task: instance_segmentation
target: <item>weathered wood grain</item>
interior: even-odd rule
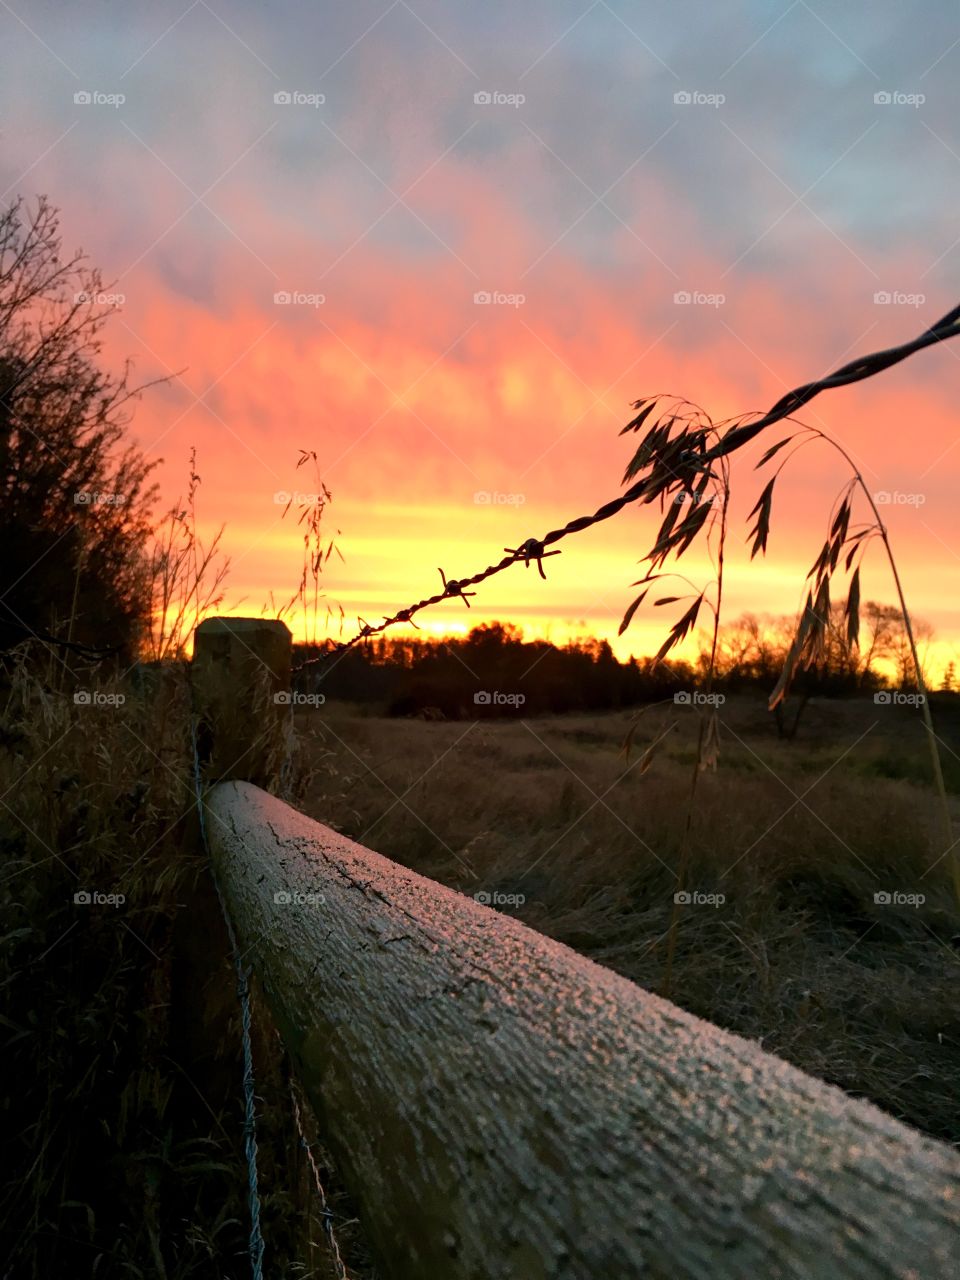
[[[209,795],[207,823],[214,861],[241,943],[262,981],[274,1016],[364,1218],[383,1273],[395,1280],[831,1280],[951,1280],[959,1274],[960,1155],[700,1019],[490,909],[402,868],[302,815],[248,783],[228,781]],[[282,894],[319,894],[323,901],[283,902]]]

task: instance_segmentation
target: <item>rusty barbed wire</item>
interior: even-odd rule
[[[359,617],[360,629],[349,640],[335,644],[322,653],[301,663],[293,669],[293,674],[322,663],[399,623],[413,623],[414,615],[445,600],[460,597],[469,609],[469,598],[477,594],[465,589],[477,585],[517,563],[536,564],[541,578],[546,579],[542,559],[561,553],[545,549],[566,537],[611,518],[632,502],[657,495],[649,487],[649,477],[644,477],[591,514],[578,517],[538,539],[531,537],[514,548],[504,548],[506,555],[499,562],[463,579],[447,579],[443,569],[439,569],[443,591],[427,597],[373,626]],[[739,449],[771,425],[786,418],[825,390],[854,383],[879,373],[924,348],[960,335],[960,306],[956,306],[913,341],[855,359],[826,377],[804,384],[783,396],[769,411],[754,422],[732,428],[700,460],[706,465]]]

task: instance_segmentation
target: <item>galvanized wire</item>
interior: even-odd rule
[[[301,1144],[306,1154],[313,1176],[320,1204],[320,1215],[338,1280],[350,1280],[349,1274],[342,1259],[333,1226],[333,1214],[328,1205],[319,1169],[313,1154],[312,1147],[306,1136],[301,1113],[292,1078],[289,1083],[293,1113]]]
[[[445,600],[460,597],[469,609],[469,598],[476,594],[467,590],[517,563],[536,563],[541,577],[545,578],[542,561],[545,557],[561,553],[545,550],[564,538],[608,519],[646,495],[648,482],[645,477],[591,514],[578,517],[538,539],[531,537],[513,549],[505,548],[505,558],[468,577],[448,580],[443,570],[439,569],[444,590],[406,607],[374,626],[361,619],[359,631],[347,641],[336,643],[323,653],[294,667],[294,674],[345,652],[361,641],[376,635],[401,622],[412,622],[414,615]],[[853,360],[827,377],[800,386],[781,398],[769,411],[755,422],[730,429],[714,447],[702,456],[701,461],[708,466],[711,460],[728,455],[743,446],[768,427],[792,414],[824,390],[857,382],[888,368],[924,348],[960,335],[960,309],[958,305],[913,341]]]
[[[191,725],[195,792],[202,842],[208,861],[214,886],[226,926],[236,973],[238,997],[241,1011],[241,1031],[243,1062],[244,1122],[244,1144],[248,1175],[248,1197],[250,1216],[249,1250],[253,1280],[263,1280],[264,1243],[260,1223],[260,1202],[258,1184],[255,1095],[255,1085],[251,1034],[252,1014],[249,981],[250,971],[244,968],[239,947],[226,904],[214,871],[208,844],[203,800],[197,732],[197,713],[194,705],[191,710]],[[193,702],[193,687],[191,681],[191,698]]]

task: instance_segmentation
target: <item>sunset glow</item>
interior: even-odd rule
[[[516,0],[0,1],[0,963],[9,1131],[0,1221],[7,1277],[338,1277],[342,1280],[954,1279],[960,1204],[960,502],[960,7],[886,0]]]
[[[829,29],[805,6],[793,7],[754,49],[732,23],[713,33],[687,4],[693,36],[680,38],[681,22],[647,18],[641,37],[628,11],[536,3],[519,14],[440,5],[319,7],[285,26],[245,4],[220,15],[204,3],[170,16],[144,4],[128,7],[123,24],[87,15],[95,39],[66,48],[56,5],[36,4],[28,25],[2,18],[9,63],[0,98],[7,120],[1,164],[7,192],[46,192],[63,210],[64,237],[100,265],[120,310],[107,332],[111,360],[134,356],[140,378],[172,377],[146,393],[134,419],[135,438],[156,457],[166,506],[184,489],[189,448],[198,448],[201,523],[208,535],[223,523],[232,563],[227,609],[255,613],[292,595],[300,574],[300,533],[274,495],[311,490],[298,450],[314,450],[334,500],[326,516],[344,560],[328,562],[326,593],[351,634],[358,615],[374,622],[438,589],[438,567],[459,578],[615,496],[635,443],[617,438],[636,397],[667,391],[697,402],[716,419],[766,408],[787,390],[855,356],[912,338],[957,301],[955,94],[957,50],[944,54],[934,15],[921,33],[896,9],[869,45],[835,13]],[[859,462],[871,491],[891,495],[884,509],[912,608],[936,627],[935,665],[942,668],[960,646],[956,418],[960,352],[944,345],[864,384],[820,396],[800,418],[835,435]],[[615,634],[657,526],[649,510],[635,508],[574,539],[546,563],[548,582],[520,566],[484,585],[470,605],[446,601],[423,624],[431,635],[498,618],[560,642],[585,633],[613,640],[619,654],[650,652],[671,620],[646,605],[620,642]],[[825,446],[805,448],[778,485],[768,559],[748,566],[745,518],[764,482],[750,470],[760,443],[736,462],[725,612],[794,613],[845,470]],[[889,571],[875,546],[864,568],[864,599],[895,600]],[[925,100],[880,102],[895,53],[900,86]],[[707,559],[692,552],[681,568],[700,587],[712,577]],[[740,4],[745,23],[765,6]]]

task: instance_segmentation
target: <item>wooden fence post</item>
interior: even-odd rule
[[[275,1021],[363,1218],[382,1275],[394,1280],[804,1280],[955,1280],[960,1219],[960,1154],[762,1051],[757,1045],[709,1025],[510,918],[380,857],[245,782],[215,786],[205,805],[212,856],[241,946],[260,978]]]
[[[235,778],[268,787],[277,781],[289,753],[292,735],[291,679],[292,636],[283,621],[254,618],[213,618],[202,621],[194,632],[193,679],[199,701],[201,754],[208,782]]]

